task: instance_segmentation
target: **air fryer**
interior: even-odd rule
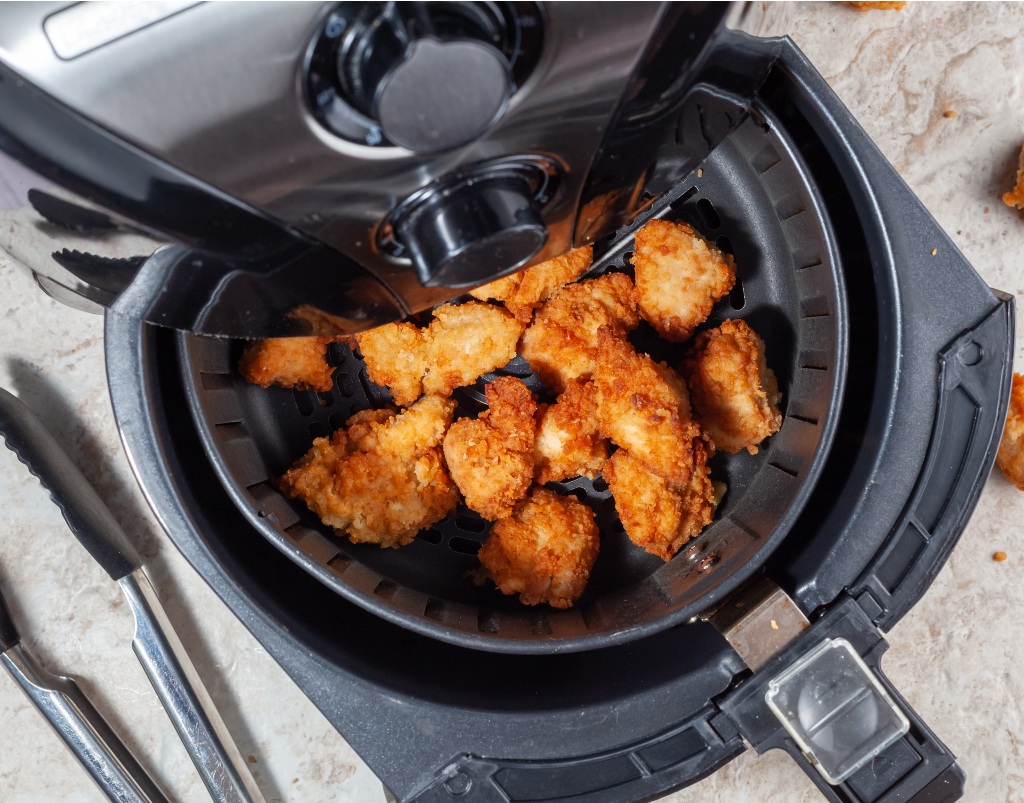
[[[108,380],[123,440],[148,498],[174,543],[372,768],[396,801],[649,800],[704,777],[746,749],[785,749],[831,801],[954,800],[965,782],[954,757],[882,675],[883,635],[923,594],[962,533],[994,458],[1007,401],[1013,330],[1013,301],[985,286],[799,51],[786,39],[754,39],[720,27],[727,8],[602,4],[603,13],[553,4],[412,4],[402,10],[348,3],[304,8],[274,47],[289,48],[310,137],[331,144],[349,172],[328,177],[296,139],[261,165],[212,157],[227,141],[248,157],[269,142],[252,115],[228,116],[207,138],[146,143],[147,117],[108,98],[89,121],[68,110],[56,79],[87,54],[57,35],[66,62],[17,87],[6,72],[0,90],[19,113],[0,120],[0,145],[74,194],[43,187],[35,208],[88,230],[86,209],[115,226],[140,228],[174,242],[129,264],[100,254],[62,254],[63,267],[35,266],[39,278],[107,307]],[[336,332],[360,329],[459,296],[462,287],[586,242],[595,243],[595,272],[627,269],[633,231],[653,216],[685,220],[737,256],[738,288],[715,308],[711,322],[740,315],[763,335],[783,392],[784,424],[758,455],[719,456],[712,469],[729,487],[714,523],[665,565],[628,545],[601,481],[559,484],[594,507],[602,529],[601,559],[584,597],[571,612],[530,609],[464,581],[487,526],[463,509],[397,552],[352,546],[278,495],[271,481],[309,445],[360,408],[387,400],[346,346],[332,346],[336,386],[326,394],[249,387],[234,372],[243,336],[310,332],[295,308],[312,304]],[[384,109],[423,40],[435,50],[470,42],[505,55],[505,96],[467,145],[450,129],[424,140]],[[590,139],[554,132],[544,115],[599,55],[617,68],[617,89],[593,81],[562,110],[574,125],[587,121]],[[48,118],[105,149],[97,162],[57,153],[68,143],[26,136]],[[483,182],[500,231],[465,218],[467,179]],[[448,238],[453,219],[476,245],[439,255],[430,240]],[[267,45],[264,19],[240,10],[251,29],[241,47]],[[189,8],[144,30],[189,30]],[[636,343],[663,360],[679,356],[640,331]],[[531,198],[519,229],[507,214],[517,193]],[[364,25],[384,13],[386,42],[371,38]],[[0,41],[0,70],[18,69],[11,46]],[[464,409],[480,405],[480,387],[460,391]],[[500,371],[532,381],[528,365],[515,361]],[[203,54],[206,34],[193,32],[182,46]],[[125,168],[119,186],[103,184],[113,163]],[[180,77],[163,44],[155,60]],[[45,26],[35,46],[57,47]],[[408,187],[407,167],[424,186]],[[91,96],[87,74],[75,88]]]

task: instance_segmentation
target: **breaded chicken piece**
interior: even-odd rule
[[[735,282],[735,266],[732,258],[704,239],[687,224],[657,219],[648,222],[635,234],[635,252],[632,258],[635,274],[638,307],[642,317],[650,323],[664,339],[675,342],[686,341],[698,325],[707,319],[715,302],[731,290]]]
[[[652,472],[673,485],[684,486],[689,483],[694,462],[693,441],[701,436],[700,429],[689,417],[689,404],[684,383],[667,365],[655,363],[649,356],[637,353],[630,344],[613,331],[602,328],[598,338],[604,364],[595,372],[593,380],[597,395],[597,419],[600,433],[622,449],[627,449]]]
[[[1018,161],[1018,168],[1016,180],[1016,184],[1013,189],[1002,196],[1004,203],[1009,206],[1013,206],[1019,209],[1024,209],[1024,147],[1022,147]]]
[[[248,382],[265,387],[276,386],[301,390],[329,391],[333,386],[332,376],[334,369],[327,362],[327,348],[333,338],[324,336],[273,338],[254,341],[246,346],[239,363],[239,371]]]
[[[414,403],[423,393],[422,379],[426,371],[426,340],[424,330],[407,321],[388,324],[360,333],[356,337],[360,352],[367,367],[367,374],[372,381],[389,389],[396,404],[406,407]]]
[[[582,476],[596,478],[608,456],[608,442],[598,433],[596,392],[593,384],[571,381],[553,405],[539,405],[534,457],[536,480],[539,484]]]
[[[636,308],[635,288],[627,275],[619,273],[611,273],[597,278],[566,286],[551,297],[537,313],[532,324],[523,335],[521,354],[545,384],[557,392],[563,392],[572,380],[590,378],[603,359],[598,343],[598,330],[604,327],[612,329],[624,339],[627,332],[636,327],[639,321]]]
[[[469,302],[464,304],[441,306],[434,311],[434,320],[426,331],[426,357],[427,371],[423,381],[424,392],[444,396],[449,395],[455,388],[471,384],[484,374],[503,366],[516,356],[516,348],[524,326],[505,310],[493,305],[477,302]]]
[[[316,438],[311,449],[279,480],[279,489],[289,497],[301,499],[323,522],[356,543],[375,543],[382,547],[397,547],[411,542],[418,531],[439,521],[456,508],[460,493],[447,473],[439,445],[452,418],[455,402],[428,395],[399,415],[389,410],[366,411],[350,418],[348,429],[339,429],[329,438]]]
[[[513,377],[499,377],[486,386],[485,393],[489,408],[476,419],[462,418],[452,424],[443,441],[444,454],[451,476],[463,495],[467,506],[492,521],[511,515],[515,506],[525,495],[532,482],[534,471],[534,416],[537,406],[534,396],[522,381]]]
[[[694,417],[719,449],[735,454],[745,448],[751,454],[757,454],[757,445],[781,428],[782,416],[778,406],[781,398],[775,374],[765,363],[765,347],[761,338],[742,319],[729,319],[716,328],[701,333],[695,341],[692,354],[684,361],[683,371],[688,380]]]
[[[1006,422],[996,459],[998,465],[1006,477],[1020,490],[1024,490],[1024,376],[1014,372]]]
[[[424,393],[446,397],[456,388],[473,383],[483,374],[503,366],[515,356],[516,346],[524,327],[505,310],[490,304],[470,302],[462,305],[444,305],[434,310],[434,321],[423,330],[408,322],[391,323],[357,335],[357,341],[372,381],[389,389],[396,403],[401,406],[409,406]]]
[[[711,450],[704,440],[696,439],[693,448],[694,463],[689,483],[681,487],[673,486],[647,469],[644,463],[627,450],[619,449],[608,461],[602,473],[615,500],[615,507],[627,535],[634,544],[667,561],[688,541],[712,521],[715,507],[715,495],[707,462]]]
[[[471,296],[483,301],[490,299],[501,301],[516,318],[526,324],[530,322],[534,310],[541,306],[556,290],[569,283],[575,281],[593,264],[593,246],[587,245],[470,291]]]
[[[501,592],[508,595],[519,594],[520,602],[529,605],[545,602],[555,608],[569,608],[582,594],[599,550],[599,533],[593,511],[573,497],[564,497],[539,487],[534,487],[527,499],[519,506],[511,517],[501,519],[493,525],[490,536],[478,553],[480,561]]]

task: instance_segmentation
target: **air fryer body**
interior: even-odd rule
[[[244,337],[357,330],[430,307],[472,286],[610,234],[650,205],[693,165],[738,119],[689,134],[680,128],[680,108],[695,105],[694,88],[711,80],[741,108],[756,91],[764,72],[734,57],[716,58],[728,5],[686,4],[464,3],[182,3],[158,13],[124,8],[115,22],[93,4],[13,4],[2,9],[0,29],[0,150],[128,228],[139,228],[175,245],[148,274],[167,290],[141,313],[145,320],[191,331]],[[47,265],[50,278],[107,304],[134,278],[132,270],[71,265],[72,278]]]

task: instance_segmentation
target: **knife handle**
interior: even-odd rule
[[[41,667],[23,645],[16,644],[0,654],[0,661],[59,736],[110,800],[116,803],[168,803],[168,799],[71,678],[52,674]]]
[[[141,559],[125,533],[95,490],[64,450],[25,403],[0,387],[0,431],[9,447],[49,492],[74,535],[103,569],[115,580],[125,577],[141,565]]]

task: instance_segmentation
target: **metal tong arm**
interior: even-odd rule
[[[18,684],[110,800],[120,803],[167,803],[168,799],[72,679],[48,673],[21,644],[16,644],[0,656],[0,660]]]
[[[245,763],[186,652],[168,620],[159,600],[143,569],[139,569],[117,580],[135,617],[136,628],[132,646],[159,698],[214,799],[230,803],[265,800],[245,767]]]

